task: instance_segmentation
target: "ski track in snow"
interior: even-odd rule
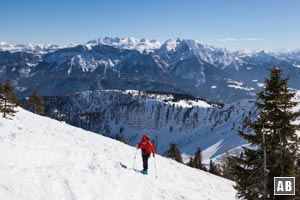
[[[12,121],[0,117],[0,199],[7,200],[125,200],[138,200],[193,199],[216,199],[234,199],[235,191],[232,186],[233,182],[199,170],[193,169],[169,159],[156,155],[157,177],[156,179],[153,156],[149,160],[149,175],[144,175],[131,169],[134,159],[135,148],[129,146],[114,140],[44,117],[38,116],[24,110],[20,109]],[[142,161],[139,149],[138,150],[135,163],[135,169],[142,170]]]
[[[149,182],[149,177],[144,177],[142,176],[147,176],[132,170],[128,173],[130,175],[125,176],[124,180],[125,181],[121,183],[121,185],[116,193],[121,194],[123,195],[124,200],[137,199],[141,199],[143,198],[142,193],[143,195],[143,189],[145,186],[146,182]],[[128,188],[128,186],[133,185],[135,185],[135,183],[141,183],[136,186],[135,190],[130,190],[130,188]]]

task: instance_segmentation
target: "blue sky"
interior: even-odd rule
[[[195,39],[203,43],[231,49],[267,49],[300,48],[300,1],[296,0],[148,0],[68,0],[12,0],[6,1],[0,0],[0,41],[5,41],[12,44],[33,42],[34,43],[44,43],[67,44],[74,43],[81,44],[95,38],[107,36],[112,37],[126,37],[131,36],[137,38],[156,39],[162,42],[167,39],[178,37],[188,39]]]

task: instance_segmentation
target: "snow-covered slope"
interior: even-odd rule
[[[169,148],[169,143],[176,143],[181,152],[187,155],[193,155],[198,147],[202,149],[204,162],[209,163],[210,159],[246,143],[238,134],[238,130],[244,130],[243,121],[245,117],[256,117],[257,111],[252,100],[242,101],[223,106],[209,103],[201,100],[181,97],[177,94],[149,93],[138,91],[98,90],[100,91],[89,91],[66,95],[66,96],[44,98],[46,115],[52,118],[101,134],[117,139],[124,138],[130,145],[134,146],[140,139],[141,132],[151,133],[153,141],[157,144],[157,150],[159,154],[164,154]]]
[[[155,157],[158,179],[155,175],[153,158],[149,158],[149,175],[146,176],[132,170],[135,149],[117,141],[76,128],[63,123],[33,114],[24,110],[20,109],[12,121],[1,117],[0,118],[0,199],[11,200],[85,200],[129,200],[151,199],[155,200],[162,199],[197,199],[206,200],[234,199],[235,193],[232,182],[199,170],[193,169],[160,156]],[[139,151],[135,164],[135,169],[141,169],[141,159]]]

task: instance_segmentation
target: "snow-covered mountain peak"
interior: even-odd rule
[[[258,52],[255,54],[258,56],[269,56],[267,52],[264,50],[262,50]]]
[[[150,40],[143,39],[139,40],[132,37],[122,38],[117,37],[113,38],[108,37],[104,37],[102,38],[97,38],[99,39],[92,40],[86,43],[89,47],[97,45],[107,45],[112,46],[116,48],[127,49],[133,49],[137,50],[141,52],[146,51],[146,52],[150,52],[154,50],[159,48],[161,45],[161,43],[159,41],[155,40]]]
[[[0,41],[0,51],[10,51],[14,49],[14,46],[9,44],[8,43],[4,41]]]
[[[0,117],[0,157],[1,161],[0,170],[0,193],[1,199],[19,200],[24,199],[42,199],[46,200],[61,199],[79,199],[83,200],[100,199],[106,200],[141,199],[201,199],[205,200],[212,199],[235,199],[235,191],[233,187],[233,182],[200,170],[194,169],[169,159],[158,156],[149,159],[149,175],[144,175],[133,170],[142,168],[142,160],[139,151],[134,162],[135,148],[116,141],[48,118],[35,115],[21,108],[12,121]]]
[[[159,50],[159,54],[164,57],[168,57],[170,53],[175,53],[176,57],[180,56],[182,60],[190,57],[195,56],[208,63],[218,67],[224,68],[228,66],[238,67],[240,65],[244,63],[240,58],[234,56],[231,52],[224,48],[218,48],[211,46],[203,44],[195,40],[189,39],[185,39],[176,38],[168,40],[163,44]]]
[[[0,41],[0,46],[8,45],[9,44],[4,41]]]
[[[169,39],[163,44],[161,48],[163,48],[168,51],[174,51],[178,48],[180,48],[185,45],[189,47],[189,50],[195,53],[199,53],[201,51],[213,51],[220,50],[229,52],[225,49],[218,48],[211,46],[202,44],[196,40],[190,39],[172,38],[174,39]]]
[[[234,56],[241,58],[248,56],[251,56],[257,52],[255,50],[247,49],[242,49],[240,50],[239,50],[232,52]]]
[[[20,51],[26,51],[41,52],[45,52],[54,51],[60,48],[60,46],[59,45],[47,44],[46,45],[42,44],[40,44],[28,43],[24,45],[20,44],[16,45],[16,48]]]
[[[252,60],[252,63],[258,63],[256,64],[267,62],[272,62],[277,60],[277,58],[276,57],[272,55],[268,52],[264,50],[259,51],[252,53],[254,54],[247,56],[249,57],[247,58]]]
[[[162,48],[166,50],[167,51],[175,51],[178,46],[182,41],[180,38],[176,38],[172,39],[169,39],[166,41],[165,42],[162,46]]]
[[[38,44],[32,43],[22,44],[12,45],[7,43],[3,41],[1,41],[0,44],[0,51],[4,51],[19,52],[30,52],[45,53],[52,52],[60,48],[63,48],[63,46],[61,46],[53,44]]]

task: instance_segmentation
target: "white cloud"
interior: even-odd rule
[[[222,38],[220,39],[217,40],[223,42],[234,41],[238,41],[238,39],[234,38]]]
[[[241,40],[250,41],[261,41],[263,39],[257,38],[246,38]]]
[[[231,42],[246,41],[260,41],[263,39],[259,38],[244,38],[240,39],[236,38],[222,38],[218,39],[218,41],[223,42]]]

